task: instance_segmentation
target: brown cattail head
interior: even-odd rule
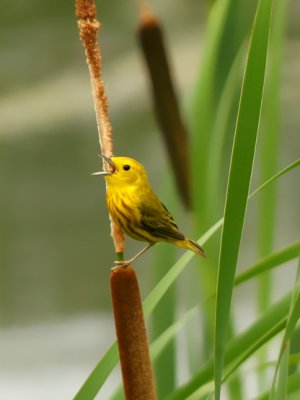
[[[152,89],[154,106],[156,111],[157,117],[171,161],[177,184],[183,202],[186,207],[190,207],[189,163],[188,154],[188,141],[187,132],[180,112],[177,98],[163,39],[163,35],[160,23],[152,12],[142,4],[140,14],[140,23],[138,29],[138,37],[149,72]]]
[[[147,400],[155,400],[156,398],[153,374],[151,366],[148,344],[141,300],[136,274],[131,267],[114,269],[111,274],[111,288],[116,328],[120,357],[123,381],[126,400],[136,400],[140,399]]]

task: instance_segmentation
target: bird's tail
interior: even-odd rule
[[[182,241],[177,241],[176,244],[181,247],[192,250],[195,253],[204,257],[206,257],[205,253],[202,247],[196,242],[191,239],[187,238],[186,238]]]

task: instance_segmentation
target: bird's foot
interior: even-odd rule
[[[126,268],[130,265],[131,261],[131,260],[127,261],[114,261],[115,266],[110,269],[113,270],[120,269],[122,268]]]

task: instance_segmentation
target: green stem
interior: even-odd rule
[[[118,252],[114,253],[116,254],[116,261],[124,261],[124,257],[123,252]]]

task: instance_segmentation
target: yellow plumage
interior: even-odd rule
[[[170,213],[153,191],[149,183],[145,169],[141,164],[132,158],[124,157],[111,157],[113,158],[102,157],[109,163],[109,170],[95,174],[100,175],[104,175],[107,183],[106,198],[107,207],[110,214],[115,223],[119,225],[126,234],[137,240],[148,242],[148,246],[130,260],[121,262],[116,262],[117,266],[125,267],[138,257],[154,244],[162,241],[169,242],[184,248],[189,249],[198,254],[204,256],[204,251],[197,243],[190,239],[180,232],[173,218]]]

